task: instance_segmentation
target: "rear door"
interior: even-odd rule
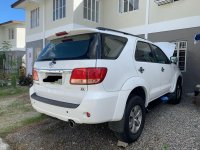
[[[160,78],[161,82],[160,89],[163,94],[168,93],[171,87],[173,73],[173,68],[170,61],[163,51],[157,46],[153,45],[151,45],[156,58],[156,62],[159,64],[160,74],[161,72]]]
[[[150,100],[153,100],[159,97],[160,95],[160,73],[161,75],[160,65],[157,63],[154,55],[149,44],[149,43],[144,42],[142,41],[138,41],[137,43],[135,55],[136,64],[136,68],[140,77],[144,79],[144,81],[147,85],[149,89],[149,92]]]
[[[87,85],[74,85],[70,84],[70,80],[73,69],[78,68],[96,67],[96,50],[97,46],[96,41],[96,34],[84,34],[82,35],[78,35],[70,37],[64,37],[53,41],[42,51],[37,60],[34,66],[34,68],[38,71],[39,81],[36,81],[34,85],[36,93],[39,96],[55,100],[71,103],[80,104],[87,91]]]

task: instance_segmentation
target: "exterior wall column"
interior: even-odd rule
[[[43,49],[45,46],[45,13],[46,9],[45,4],[45,0],[43,0]]]
[[[146,7],[146,13],[145,22],[145,26],[148,26],[149,24],[150,8],[150,0],[147,0]],[[146,31],[145,36],[146,39],[148,39],[148,31]]]

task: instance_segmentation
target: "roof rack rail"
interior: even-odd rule
[[[106,31],[111,31],[121,33],[123,34],[132,36],[140,38],[146,40],[146,39],[141,37],[137,35],[132,34],[125,32],[121,31],[108,28],[102,27],[97,27],[96,29],[104,31],[108,30]]]

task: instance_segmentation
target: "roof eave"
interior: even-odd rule
[[[18,21],[13,20],[9,21],[8,21],[0,24],[0,26],[5,26],[11,24],[24,24],[26,23],[22,21]]]
[[[22,4],[27,0],[19,0],[17,1],[11,5],[11,8],[17,8],[21,9],[24,8]]]

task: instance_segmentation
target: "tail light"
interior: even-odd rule
[[[104,79],[106,75],[107,71],[107,68],[77,68],[73,70],[72,73],[70,81],[70,84],[81,85],[86,85],[97,84],[101,83]]]
[[[34,81],[39,81],[38,73],[36,69],[33,69],[33,74],[32,72],[33,78]]]

